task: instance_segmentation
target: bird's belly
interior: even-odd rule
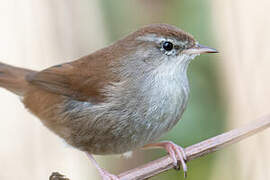
[[[164,104],[154,110],[142,115],[135,115],[131,113],[125,118],[121,117],[105,119],[101,118],[99,123],[95,124],[93,131],[96,131],[98,133],[92,134],[92,139],[87,142],[90,143],[87,147],[89,152],[96,154],[118,154],[133,150],[141,147],[145,145],[158,139],[162,135],[166,132],[170,130],[180,119],[184,111],[186,105],[187,99],[181,99],[175,104]]]
[[[180,118],[184,109],[180,106],[178,111],[177,109],[174,114],[164,114],[158,118],[156,115],[148,115],[143,119],[138,120],[138,119],[131,116],[126,119],[122,117],[115,118],[111,116],[110,118],[105,115],[98,117],[100,118],[93,117],[93,114],[89,114],[86,116],[79,116],[80,113],[76,113],[72,115],[73,120],[78,119],[68,126],[72,128],[70,129],[71,135],[65,139],[68,143],[84,151],[94,154],[120,154],[142,147],[142,146],[155,140],[174,126]],[[69,124],[72,121],[68,121]]]

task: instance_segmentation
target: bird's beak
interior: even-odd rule
[[[211,53],[218,53],[218,51],[216,49],[212,48],[199,44],[197,44],[197,45],[191,48],[184,50],[183,53],[188,54],[196,54]]]

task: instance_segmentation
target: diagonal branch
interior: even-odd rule
[[[207,154],[211,153],[220,149],[228,145],[238,142],[243,139],[255,134],[265,129],[270,126],[270,116],[267,116],[258,121],[252,123],[241,128],[235,129],[230,131],[206,140],[191,146],[184,148],[187,156],[187,161],[189,161]],[[129,170],[118,175],[121,180],[139,180],[146,179],[173,168],[173,163],[169,155],[164,157],[156,160],[149,163],[133,169]],[[54,180],[62,180],[63,176],[59,174]]]
[[[270,116],[263,118],[260,121],[254,122],[241,128],[235,129],[228,132],[222,134],[185,148],[185,150],[187,157],[187,161],[189,161],[202,156],[218,150],[226,146],[227,145],[235,143],[256,133],[265,129],[270,126]],[[169,155],[159,159],[151,162],[142,166],[135,168],[120,174],[120,180],[140,180],[148,178],[173,168],[173,163]]]

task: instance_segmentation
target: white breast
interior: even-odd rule
[[[190,59],[175,59],[167,59],[164,64],[160,65],[156,70],[152,72],[147,81],[143,89],[147,96],[149,104],[149,107],[147,111],[145,121],[148,121],[150,127],[152,127],[152,131],[148,135],[148,139],[155,139],[162,135],[165,132],[171,129],[180,119],[185,109],[187,103],[189,91],[189,86],[186,71],[187,71],[188,61]]]

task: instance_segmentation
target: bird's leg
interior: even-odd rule
[[[159,147],[166,149],[166,151],[170,154],[168,155],[172,158],[174,166],[178,169],[179,168],[177,158],[178,157],[182,166],[184,173],[185,178],[187,175],[187,167],[186,163],[187,157],[183,148],[182,147],[177,145],[170,141],[161,141],[163,142],[154,143],[145,145],[144,148]]]
[[[87,153],[87,155],[88,157],[95,166],[99,172],[99,173],[103,180],[119,180],[119,178],[115,175],[108,172],[99,166],[97,162],[91,154]]]

